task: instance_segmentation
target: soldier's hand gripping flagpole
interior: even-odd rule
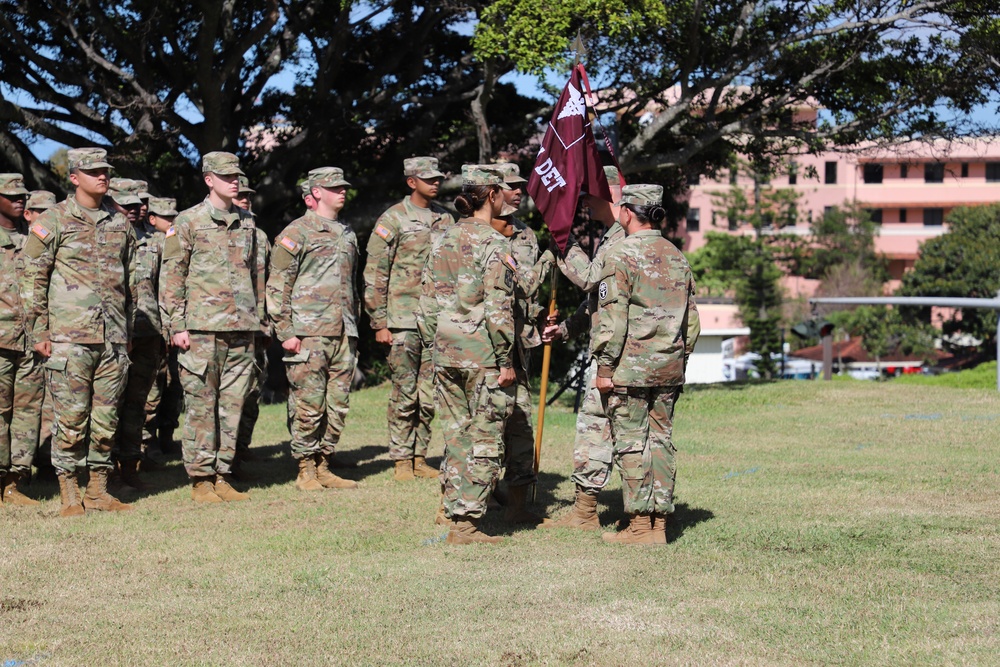
[[[534,201],[560,252],[565,252],[577,209],[579,195],[583,189],[590,194],[610,202],[612,197],[597,149],[584,95],[586,75],[583,66],[578,63],[573,68],[570,77],[554,110],[546,131],[527,185],[527,191]],[[534,463],[536,475],[539,467],[541,444],[551,350],[551,343],[545,343],[544,351]],[[555,271],[553,277],[549,315],[555,312]]]

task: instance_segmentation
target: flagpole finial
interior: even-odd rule
[[[582,58],[587,54],[587,50],[584,44],[580,30],[578,29],[577,35],[572,44],[571,49],[574,53],[574,66],[578,66],[581,62]]]

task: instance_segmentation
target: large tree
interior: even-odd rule
[[[125,0],[111,4],[90,0],[0,0],[0,120],[0,162],[27,174],[33,183],[57,189],[60,184],[29,149],[39,137],[70,146],[97,145],[107,147],[121,173],[149,178],[158,192],[175,193],[186,205],[201,195],[195,166],[198,155],[215,149],[241,153],[258,188],[257,202],[267,218],[279,218],[295,202],[294,183],[308,169],[324,163],[342,165],[374,209],[402,190],[401,158],[417,153],[434,153],[450,168],[483,157],[476,135],[490,137],[494,146],[520,143],[533,129],[532,117],[541,105],[496,82],[510,68],[501,57],[479,63],[472,55],[467,26],[474,19],[478,4],[403,0],[363,2],[312,0]],[[295,84],[275,87],[273,77],[280,73]]]
[[[681,0],[673,3],[659,0],[499,0],[490,5],[476,35],[476,49],[482,55],[504,54],[525,72],[540,72],[565,58],[571,41],[579,35],[590,50],[585,61],[595,81],[601,83],[603,105],[620,117],[621,163],[626,174],[685,167],[690,171],[707,171],[726,166],[732,152],[742,153],[757,164],[789,153],[896,140],[901,136],[942,135],[976,130],[952,117],[990,100],[998,81],[1000,42],[996,38],[998,10],[995,2],[955,0],[892,0],[844,2],[840,0]],[[790,110],[797,107],[827,108],[819,123],[798,122]]]

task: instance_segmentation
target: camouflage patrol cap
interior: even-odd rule
[[[176,200],[173,198],[167,198],[151,197],[149,203],[149,213],[163,217],[169,217],[178,215],[176,208]]]
[[[223,175],[244,174],[240,167],[238,157],[232,153],[220,151],[214,151],[204,155],[202,159],[202,172]]]
[[[142,203],[138,195],[139,191],[139,186],[137,181],[130,179],[114,178],[110,180],[109,193],[114,201],[121,206],[126,206],[140,204]]]
[[[68,167],[71,171],[78,169],[86,170],[97,169],[110,169],[111,165],[107,161],[107,151],[103,149],[94,147],[86,147],[88,148],[70,149],[67,153],[67,159]]]
[[[497,185],[504,189],[510,189],[510,186],[505,183],[503,179],[503,175],[500,171],[497,165],[467,164],[462,166],[463,185]]]
[[[443,178],[444,174],[438,170],[438,159],[426,156],[408,158],[404,160],[404,176],[409,177],[415,177],[423,179]]]
[[[11,196],[27,195],[28,191],[24,186],[24,182],[22,174],[18,173],[4,173],[0,175],[0,194]]]
[[[239,175],[239,188],[238,193],[242,195],[243,194],[254,194],[256,191],[249,186],[249,182],[248,178],[244,175]]]
[[[135,179],[135,182],[138,187],[138,195],[140,199],[147,202],[150,198],[148,182],[144,180]]]
[[[301,192],[301,196],[304,198],[311,195],[311,186],[309,176],[299,183],[299,187]]]
[[[497,163],[496,166],[504,176],[504,181],[509,184],[524,183],[528,181],[520,176],[519,167],[517,164],[510,162]]]
[[[662,205],[663,187],[659,185],[647,184],[631,184],[623,187],[622,192],[622,196],[617,205],[634,204],[642,206],[653,205]]]
[[[603,169],[609,185],[615,186],[621,184],[620,174],[618,168],[614,166],[604,166]]]
[[[309,172],[310,177],[309,182],[311,187],[325,187],[329,188],[352,185],[344,179],[344,173],[341,168],[333,167],[323,167],[314,169]]]
[[[25,207],[28,209],[39,210],[46,210],[56,205],[57,202],[55,194],[49,191],[42,190],[30,191]]]

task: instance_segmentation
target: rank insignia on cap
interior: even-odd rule
[[[374,230],[376,234],[385,240],[389,236],[390,232],[383,224],[377,224]]]
[[[508,254],[503,257],[503,262],[513,270],[517,271],[517,264],[515,260],[511,255]]]
[[[295,253],[299,248],[299,244],[293,240],[286,236],[284,236],[278,243],[290,252]]]
[[[49,236],[50,232],[46,228],[39,224],[34,224],[31,228],[31,232],[35,234],[39,239],[44,240]]]
[[[176,231],[174,226],[170,226],[172,227],[169,227],[165,234],[165,238],[168,238],[176,234]]]

